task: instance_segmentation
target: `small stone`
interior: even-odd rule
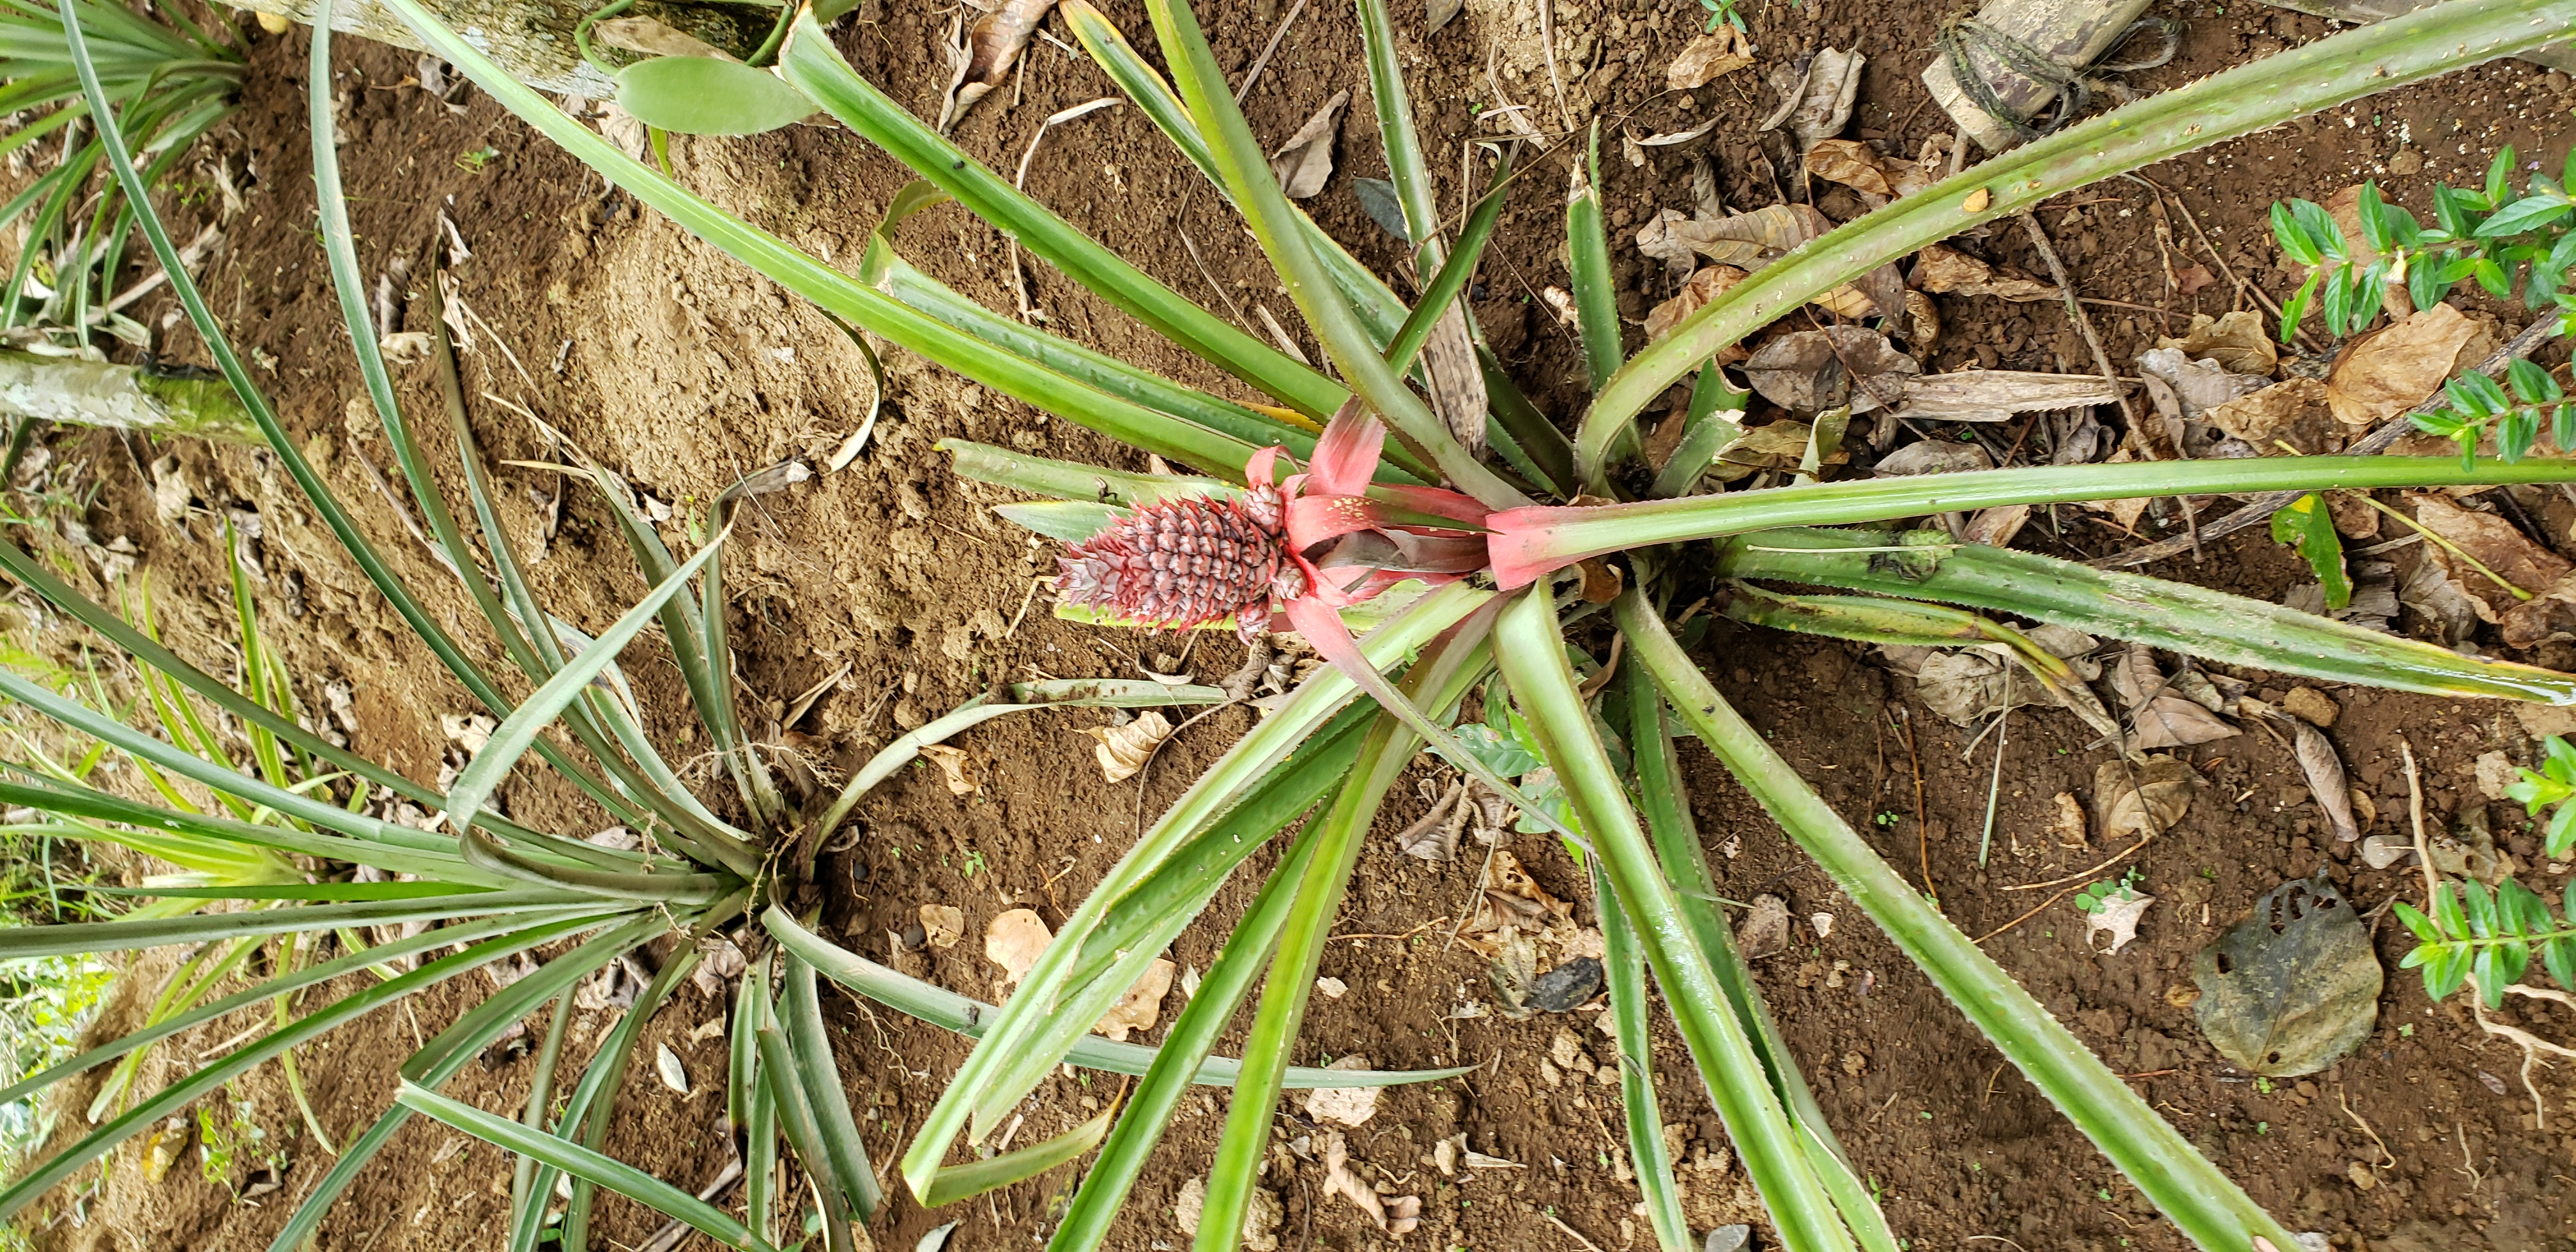
[[[2421,172],[2424,165],[2424,159],[2421,153],[2412,148],[2402,148],[2390,157],[2387,164],[2390,173],[2395,176],[2410,177]]]
[[[1323,976],[1316,979],[1315,988],[1329,998],[1338,999],[1347,993],[1349,987],[1343,980],[1330,976]]]
[[[2195,1005],[2202,994],[2196,987],[2184,984],[2173,984],[2164,992],[2164,999],[2167,1004],[2176,1008],[2190,1008]]]
[[[2282,708],[2287,712],[2321,729],[2330,728],[2339,714],[2339,708],[2330,697],[2312,687],[2301,687],[2291,690],[2281,701]]]
[[[1751,1231],[1748,1224],[1733,1224],[1715,1228],[1708,1233],[1701,1252],[1742,1252],[1750,1246]]]
[[[2360,1162],[2353,1162],[2348,1165],[2346,1173],[2348,1178],[2357,1189],[2365,1192],[2374,1189],[2377,1184],[2375,1176],[2369,1168]]]

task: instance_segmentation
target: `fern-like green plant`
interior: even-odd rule
[[[2482,1003],[2491,1009],[2501,1004],[2507,987],[2521,980],[2536,955],[2545,971],[2563,988],[2576,992],[2576,893],[2570,893],[2565,921],[2552,917],[2546,900],[2509,876],[2492,889],[2475,880],[2443,880],[2433,889],[2430,914],[2401,900],[2393,903],[2393,911],[2418,941],[2402,962],[2402,968],[2421,968],[2427,995],[2438,1003],[2472,982]]]

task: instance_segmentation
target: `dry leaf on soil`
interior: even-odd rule
[[[2134,738],[2129,746],[2141,750],[2193,745],[2235,736],[2241,732],[2218,716],[2216,711],[2190,699],[2179,681],[2168,684],[2150,648],[2133,644],[2111,671],[2111,684],[2134,721]]]
[[[1746,33],[1730,25],[1721,25],[1717,30],[1695,37],[1667,67],[1667,86],[1674,90],[1692,90],[1753,63],[1752,48]]]
[[[1988,507],[1972,516],[1962,538],[1968,543],[2000,548],[2009,546],[2027,522],[2032,512],[2030,504]]]
[[[701,960],[690,975],[692,986],[709,999],[717,998],[747,966],[746,958],[739,948],[729,940],[718,935],[700,942]]]
[[[1256,1186],[1250,1190],[1240,1246],[1247,1252],[1277,1252],[1279,1241],[1277,1232],[1285,1217],[1284,1207],[1272,1190]],[[1195,1237],[1202,1223],[1207,1183],[1203,1176],[1194,1176],[1183,1183],[1175,1196],[1174,1217],[1183,1234]]]
[[[1439,314],[1420,352],[1429,398],[1450,434],[1473,454],[1481,455],[1486,448],[1488,397],[1485,380],[1468,325],[1463,294]]]
[[[1913,377],[1905,382],[1902,416],[1944,421],[2001,423],[2022,412],[2060,410],[2116,403],[2120,397],[2114,385],[2097,375],[2059,374],[2017,371],[1972,369]]]
[[[955,72],[945,97],[938,129],[945,134],[969,107],[1004,82],[1021,52],[1034,36],[1056,0],[1003,0],[999,7],[977,19],[966,34],[964,53],[957,58]]]
[[[2408,616],[2409,632],[2445,647],[2458,647],[2473,638],[2481,618],[2482,603],[2465,594],[2438,561],[2419,558],[2397,591],[2399,603]]]
[[[2086,831],[2086,816],[2083,804],[2070,792],[2058,792],[2054,798],[2055,818],[2052,824],[2052,834],[2061,846],[2076,848],[2088,846]]]
[[[1454,780],[1423,816],[1397,835],[1395,843],[1400,852],[1424,860],[1437,862],[1452,859],[1464,828],[1471,815],[1471,807],[1465,803],[1465,781]]]
[[[2203,994],[2194,1007],[2199,1027],[2223,1056],[2241,1069],[2272,1078],[2294,1077],[2322,1070],[2358,1047],[2373,1028],[2385,976],[2372,946],[2370,930],[2339,891],[2322,879],[2289,881],[2258,899],[2250,917],[2233,925],[2194,958],[2193,977]]]
[[[1907,340],[1918,358],[1928,358],[1937,347],[1944,327],[1936,305],[1930,297],[1919,291],[1907,287],[1902,294],[1904,313],[1897,326],[1897,333]]]
[[[2139,762],[2109,761],[2098,767],[2095,779],[2094,823],[2106,845],[2123,846],[2171,828],[2187,811],[2199,777],[2187,763],[2168,756],[2150,756]]]
[[[1121,998],[1095,1025],[1094,1030],[1113,1041],[1125,1042],[1131,1031],[1149,1030],[1157,1023],[1162,1000],[1171,988],[1177,966],[1169,960],[1156,958]]]
[[[1082,728],[1082,732],[1096,739],[1095,756],[1109,783],[1121,782],[1137,773],[1175,729],[1160,711],[1148,709],[1124,725]]]
[[[1379,1088],[1355,1087],[1351,1088],[1314,1088],[1301,1093],[1298,1100],[1314,1121],[1356,1127],[1368,1121],[1376,1113]],[[1323,1068],[1350,1071],[1365,1071],[1371,1067],[1365,1056],[1345,1056],[1334,1061]]]
[[[1736,933],[1736,943],[1747,961],[1763,959],[1787,950],[1790,940],[1791,917],[1785,901],[1775,894],[1756,895]]]
[[[2539,595],[2559,585],[2576,566],[2528,539],[2507,519],[2496,514],[2466,509],[2439,492],[2408,493],[2404,500],[2414,505],[2416,522],[2519,589]],[[2526,604],[2443,546],[2434,545],[2429,550],[2485,621],[2497,622]]]
[[[922,904],[917,911],[928,945],[943,950],[954,946],[962,936],[964,917],[962,910],[954,906],[939,904]]]
[[[2484,358],[2493,332],[2444,302],[2419,311],[2412,316],[2358,338],[2342,351],[2327,377],[2327,400],[2336,418],[2350,427],[2376,426],[2422,403],[2457,371]]]
[[[1808,422],[1782,420],[1746,430],[1743,436],[1723,450],[1710,473],[1721,481],[1733,482],[1760,471],[1796,469],[1811,440],[1812,430]],[[1834,454],[1822,462],[1829,467],[1848,464],[1849,448],[1838,447]]]
[[[1968,296],[1991,296],[2014,302],[2054,301],[2061,297],[2056,287],[2010,271],[2000,271],[1986,262],[1944,245],[1932,244],[1920,250],[1910,280],[1912,285],[1928,293]]]
[[[1287,196],[1293,199],[1311,198],[1323,188],[1333,169],[1332,146],[1337,135],[1340,113],[1349,100],[1349,91],[1344,89],[1335,93],[1272,157],[1272,170]]]
[[[1693,313],[1749,276],[1746,271],[1731,265],[1715,264],[1701,268],[1692,274],[1675,296],[1654,306],[1647,314],[1645,327],[1649,341],[1660,339]]]
[[[999,914],[988,924],[984,950],[987,959],[1004,969],[1004,987],[1015,986],[1036,963],[1052,938],[1050,929],[1034,910],[1018,907]]]
[[[1897,195],[1879,155],[1865,143],[1857,140],[1825,139],[1814,144],[1805,155],[1804,164],[1809,174],[1879,198],[1881,203]]]
[[[1345,1136],[1336,1130],[1326,1137],[1324,1147],[1326,1177],[1323,1189],[1326,1196],[1339,1192],[1364,1211],[1386,1233],[1400,1237],[1419,1227],[1421,1203],[1417,1196],[1380,1197],[1373,1187],[1358,1178],[1348,1167],[1348,1149]]]
[[[2205,413],[2241,397],[2256,393],[2272,385],[2269,376],[2231,373],[2214,359],[2194,360],[2177,348],[2150,349],[2137,358],[2136,367],[2154,395],[2153,388],[2159,383],[2170,388],[2179,405],[2182,419],[2203,420]]]
[[[1872,471],[1877,476],[1906,476],[1988,470],[1994,468],[1990,454],[1980,444],[1934,439],[1926,439],[1900,449],[1879,461]]]
[[[1766,131],[1786,126],[1798,139],[1802,150],[1839,135],[1849,121],[1866,58],[1858,52],[1825,48],[1778,74],[1773,84],[1783,97],[1781,104],[1759,127]]]
[[[970,769],[967,755],[963,750],[943,744],[930,744],[919,747],[920,756],[929,760],[941,771],[946,785],[953,795],[969,796],[978,793],[979,784]]]
[[[2321,380],[2295,377],[2226,402],[2201,413],[2201,419],[2266,454],[2277,452],[2276,439],[2311,455],[2340,450],[2347,430],[2334,419],[2327,403],[2328,386]]]
[[[2181,338],[2159,337],[2154,347],[2179,349],[2186,357],[2214,359],[2230,373],[2269,375],[2277,371],[2278,351],[2264,326],[2262,315],[2252,310],[2240,310],[2215,319],[2206,314],[2195,314],[2185,334]]]
[[[1917,361],[1896,349],[1882,333],[1857,326],[1838,326],[1783,334],[1762,345],[1744,364],[1753,388],[1783,408],[1810,413],[1849,405],[1856,414],[1899,402],[1904,396],[1908,380],[1921,372]]]
[[[691,1087],[685,1068],[677,1055],[667,1043],[656,1043],[656,1062],[657,1074],[664,1086],[683,1097],[690,1095]]]
[[[1505,849],[1492,852],[1487,884],[1471,922],[1461,930],[1462,936],[1489,933],[1509,926],[1536,933],[1571,924],[1572,906],[1551,894],[1530,876],[1517,857]]]
[[[2115,955],[2136,938],[2135,930],[2144,910],[2157,899],[2150,895],[2114,895],[2103,899],[2099,908],[2087,914],[2086,942],[2088,947],[2103,954]],[[2108,947],[2094,945],[2094,935],[2108,933]]]

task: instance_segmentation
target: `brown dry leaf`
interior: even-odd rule
[[[1356,1128],[1366,1122],[1376,1113],[1380,1089],[1371,1087],[1313,1088],[1300,1094],[1299,1101],[1312,1120]],[[1332,1070],[1365,1071],[1371,1067],[1367,1057],[1354,1055],[1340,1058],[1323,1067]]]
[[[1337,136],[1339,116],[1349,99],[1349,90],[1343,89],[1335,93],[1273,156],[1271,169],[1290,199],[1307,199],[1321,191],[1333,170],[1332,147]]]
[[[2100,501],[2080,501],[2077,506],[2108,514],[2125,531],[2134,533],[2137,522],[2151,502],[2148,497]],[[2104,465],[2134,462],[2137,458],[2131,450],[2122,448],[2103,460]]]
[[[738,59],[703,40],[671,27],[653,17],[629,15],[600,21],[592,27],[592,38],[613,47],[654,56],[690,56],[730,61]]]
[[[1113,1041],[1126,1042],[1131,1031],[1149,1030],[1157,1023],[1162,1001],[1171,988],[1177,966],[1167,959],[1157,958],[1109,1011],[1095,1025],[1094,1030]]]
[[[2052,301],[2061,298],[2058,288],[2008,270],[1999,271],[1991,264],[1944,245],[1932,244],[1919,251],[1911,279],[1914,286],[1928,293],[1970,296],[1991,296],[2014,302]]]
[[[1639,139],[1628,141],[1636,145],[1638,159],[1632,164],[1643,165],[1643,148],[1677,145],[1701,138],[1714,129],[1725,118],[1722,114],[1694,127],[1680,131],[1659,133]]]
[[[2160,337],[2154,347],[2179,349],[2187,358],[2213,358],[2230,373],[2271,375],[2278,367],[2278,350],[2264,327],[2262,315],[2254,310],[2240,310],[2215,319],[2206,314],[2195,314],[2185,334],[2180,338]]]
[[[1759,960],[1788,950],[1791,934],[1791,916],[1785,901],[1779,896],[1766,893],[1755,896],[1736,933],[1736,943],[1746,960]]]
[[[2103,900],[2100,908],[2087,914],[2086,942],[2088,947],[2102,954],[2115,955],[2136,938],[2135,929],[2145,909],[2156,901],[2153,896],[2116,894]],[[2107,947],[2096,947],[2093,942],[2094,935],[2107,932],[2110,941]]]
[[[2295,737],[2295,754],[2318,806],[2326,815],[2338,842],[2352,842],[2361,836],[2350,801],[2351,791],[2345,771],[2333,746],[2322,731],[2303,720],[2288,718]]]
[[[963,750],[943,744],[929,744],[918,748],[921,756],[930,760],[941,772],[946,785],[953,795],[970,796],[978,793],[980,786],[970,769],[967,755]]]
[[[2188,763],[2168,756],[2149,756],[2133,764],[2119,760],[2104,762],[2095,773],[2094,823],[2106,843],[2123,846],[2171,828],[2187,811],[2199,778]]]
[[[1884,199],[1893,199],[1896,193],[1884,164],[1887,160],[1861,140],[1825,139],[1814,144],[1806,154],[1804,162],[1808,174]]]
[[[1338,1192],[1364,1211],[1385,1233],[1399,1237],[1412,1231],[1420,1225],[1421,1202],[1417,1196],[1383,1197],[1349,1170],[1347,1141],[1341,1132],[1335,1130],[1324,1139],[1326,1177],[1322,1191],[1328,1196]]]
[[[2327,378],[2328,402],[2336,418],[2350,427],[2375,426],[2422,403],[2459,369],[2480,359],[2485,353],[2477,350],[2484,327],[2446,303],[2426,308],[2403,320],[2360,337],[2341,352]]]
[[[1734,482],[1758,472],[1769,470],[1791,470],[1798,467],[1812,438],[1812,429],[1808,423],[1792,420],[1782,420],[1746,430],[1742,436],[1722,450],[1710,473],[1723,482]],[[1838,447],[1833,455],[1824,459],[1823,464],[1829,466],[1849,464],[1849,448]]]
[[[1688,274],[1696,263],[1697,252],[1690,240],[1681,231],[1692,222],[1690,216],[1674,209],[1665,209],[1658,212],[1635,236],[1635,242],[1640,252],[1650,258],[1663,261],[1668,271],[1677,276]]]
[[[1873,474],[1882,477],[1981,471],[1995,468],[1990,455],[1981,444],[1935,439],[1926,439],[1900,449],[1879,461],[1873,469]]]
[[[968,108],[1004,82],[1017,59],[1053,7],[1056,0],[1004,0],[998,7],[978,19],[966,33],[965,52],[956,59],[954,75],[945,95],[938,129],[945,134]]]
[[[1453,780],[1445,791],[1422,817],[1397,835],[1395,843],[1400,852],[1428,861],[1445,861],[1453,858],[1465,825],[1471,815],[1471,807],[1465,803],[1465,785],[1463,780]]]
[[[2191,420],[2205,420],[2204,414],[2227,403],[2271,387],[2269,376],[2231,373],[2215,360],[2192,359],[2176,348],[2160,347],[2141,353],[2135,364],[2153,396],[2156,384],[2167,386],[2179,404],[2179,417]]]
[[[931,946],[940,949],[952,948],[962,936],[964,917],[962,910],[950,905],[924,904],[917,909],[927,943]]]
[[[1802,151],[1840,134],[1849,121],[1866,58],[1858,52],[1824,48],[1774,82],[1784,98],[1781,104],[1759,129],[1768,131],[1785,125],[1798,139]]]
[[[1660,303],[1648,312],[1645,325],[1649,341],[1660,339],[1691,314],[1749,276],[1746,271],[1731,265],[1717,264],[1703,267],[1693,274],[1674,297]]]
[[[2235,736],[2241,732],[2210,709],[2188,698],[2180,681],[2167,683],[2150,647],[2132,645],[2110,672],[2111,684],[2132,716],[2135,733],[2131,748],[2152,749],[2192,745]]]
[[[1833,222],[1809,205],[1776,204],[1714,220],[1677,219],[1679,215],[1669,210],[1639,233],[1638,243],[1652,255],[1664,255],[1650,247],[1650,241],[1676,241],[1710,260],[1753,268],[1777,255],[1788,252],[1833,229]]]
[[[2053,801],[2056,813],[2052,826],[2052,834],[2061,846],[2076,848],[2088,846],[2086,831],[2086,816],[2083,804],[2070,792],[2058,792]]]
[[[2410,492],[2403,498],[2415,506],[2415,519],[2423,528],[2453,545],[2517,588],[2537,594],[2558,586],[2576,566],[2525,537],[2508,520],[2495,514],[2464,509],[2439,492]],[[2483,620],[2496,623],[2524,603],[2474,567],[2437,545],[2429,553],[2438,561]]]
[[[1096,738],[1095,756],[1108,782],[1121,782],[1137,773],[1175,729],[1159,710],[1145,710],[1125,725],[1083,728],[1081,732]]]
[[[1963,537],[1966,542],[1999,548],[2008,547],[2030,517],[2032,505],[1991,506],[1971,516]]]
[[[1474,454],[1481,455],[1486,446],[1487,388],[1467,322],[1462,295],[1448,306],[1435,321],[1420,353],[1430,400],[1453,437]]]
[[[2021,412],[2071,409],[2118,402],[2119,394],[2113,384],[2098,376],[2014,371],[1974,369],[1912,377],[1905,382],[1902,415],[1939,421],[2002,422]]]
[[[2284,441],[2304,453],[2317,454],[2339,450],[2346,431],[2334,420],[2327,402],[2328,386],[2321,380],[2295,377],[2207,409],[2200,418],[2268,455],[2278,451],[2273,441]]]
[[[1746,33],[1730,25],[1721,25],[1718,30],[1695,37],[1667,67],[1667,86],[1674,90],[1692,90],[1753,63],[1753,51]]]
[[[1866,412],[1902,400],[1908,380],[1921,371],[1915,359],[1895,349],[1883,333],[1860,327],[1840,326],[1780,335],[1762,346],[1744,364],[1754,389],[1781,407],[1803,412],[1816,412],[1849,404],[1854,413]]]
[[[1902,293],[1904,315],[1899,321],[1897,333],[1906,339],[1919,359],[1929,358],[1936,349],[1944,328],[1935,303],[1925,293],[1909,288]]]
[[[1472,919],[1460,932],[1463,936],[1489,933],[1509,926],[1538,933],[1571,923],[1572,905],[1552,895],[1531,877],[1516,856],[1506,850],[1493,851],[1486,886]]]
[[[1025,907],[999,913],[988,926],[984,950],[986,957],[1004,970],[1003,988],[1014,987],[1037,962],[1052,938],[1050,930],[1038,913]]]

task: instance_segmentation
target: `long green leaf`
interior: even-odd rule
[[[1597,911],[1604,942],[1603,966],[1612,1016],[1631,1165],[1639,1183],[1648,1221],[1662,1252],[1693,1252],[1689,1224],[1683,1212],[1653,1081],[1647,981],[1643,953],[1598,857],[1591,859]]]
[[[1085,1153],[1097,1146],[1109,1128],[1112,1113],[1104,1113],[1065,1133],[1029,1147],[995,1157],[943,1168],[935,1174],[922,1201],[924,1208],[936,1208],[1038,1176]]]
[[[728,534],[720,533],[624,614],[579,656],[570,659],[499,725],[486,745],[459,775],[444,803],[443,816],[454,830],[467,833],[472,819],[525,752],[635,636],[655,620],[663,605],[687,587],[688,580],[720,550]]]
[[[818,1128],[834,1174],[862,1222],[872,1218],[882,1202],[882,1192],[841,1084],[820,1003],[814,967],[791,954],[785,962],[782,1027],[799,1066],[806,1095],[816,1114]]]
[[[1887,205],[1806,244],[1703,307],[1628,363],[1597,396],[1577,436],[1583,478],[1596,479],[1616,437],[1657,397],[1719,351],[1807,301],[1890,261],[1977,225],[2017,213],[2095,181],[2283,123],[2302,115],[2480,62],[2561,41],[2576,30],[2576,18],[2560,0],[2454,0],[2314,41],[2066,127]]]
[[[1367,834],[1386,795],[1423,741],[1393,712],[1381,711],[1364,734],[1357,763],[1325,813],[1312,824],[1315,849],[1294,888],[1294,901],[1280,930],[1259,1006],[1244,1045],[1244,1063],[1214,1159],[1195,1247],[1200,1252],[1231,1252],[1238,1245],[1261,1164],[1269,1151],[1271,1127],[1289,1055],[1299,1033],[1325,944]],[[1480,614],[1427,649],[1406,676],[1400,695],[1424,704],[1436,718],[1484,671],[1493,652],[1487,643],[1489,615]]]
[[[1337,370],[1369,407],[1430,454],[1444,475],[1461,490],[1494,508],[1522,502],[1522,495],[1467,452],[1422,398],[1411,391],[1383,358],[1349,306],[1339,295],[1305,235],[1296,228],[1294,215],[1185,0],[1148,0],[1148,6],[1177,89],[1208,137],[1211,153],[1227,188],[1301,314],[1317,334]]]
[[[2183,1233],[2209,1252],[2244,1252],[2259,1235],[2283,1250],[2295,1246],[2293,1237],[2203,1157],[2029,994],[1892,869],[1722,697],[1690,661],[1639,592],[1632,588],[1613,607],[1631,659],[1649,672],[1681,718],[1780,825],[1926,975]]]
[[[2576,677],[2494,658],[2470,657],[2436,646],[2229,593],[2014,550],[1952,543],[1946,533],[1785,529],[1736,536],[1719,545],[1718,577],[1769,579],[1940,601],[2017,615],[2219,661],[2336,682],[2351,682],[2436,695],[2497,697],[2561,704],[2576,703]]]
[[[521,1153],[598,1185],[608,1187],[699,1230],[722,1245],[752,1252],[768,1252],[770,1246],[732,1216],[624,1162],[447,1097],[405,1080],[395,1098],[406,1107],[510,1151]]]
[[[169,944],[211,942],[224,939],[479,916],[522,915],[533,921],[552,920],[573,913],[599,911],[602,902],[562,890],[479,891],[457,896],[296,906],[162,918],[0,928],[0,960],[94,952],[126,951]]]
[[[1632,914],[1649,964],[1723,1123],[1788,1248],[1842,1251],[1854,1246],[1766,1075],[1746,1029],[1727,1005],[1710,961],[1682,919],[1678,897],[1656,858],[1599,739],[1566,657],[1551,601],[1543,594],[1527,593],[1507,605],[1497,629],[1495,655],[1543,758],[1553,767],[1621,902]]]
[[[800,16],[779,56],[779,75],[856,132],[870,140],[1091,291],[1135,317],[1185,349],[1317,420],[1330,416],[1347,394],[1329,379],[1200,308],[1120,258],[974,160],[863,79],[843,60],[818,22],[809,14]]]
[[[1622,330],[1616,306],[1615,277],[1610,265],[1599,185],[1599,120],[1594,120],[1584,161],[1574,168],[1565,213],[1572,293],[1575,300],[1579,336],[1583,347],[1591,386],[1598,393],[1616,373],[1623,359]]]
[[[2217,493],[2576,482],[2576,462],[2533,458],[2510,464],[2489,460],[2468,467],[2451,458],[2315,456],[2032,467],[1836,482],[1597,506],[1534,506],[1498,512],[1487,518],[1497,579],[1509,590],[1583,558],[1649,546],[1784,527],[1849,525],[1996,506]],[[2482,0],[2452,0],[2452,6],[2486,2]]]
[[[783,947],[814,966],[818,972],[859,995],[914,1018],[974,1039],[983,1039],[1000,1009],[889,970],[825,941],[774,908],[763,912],[762,924]],[[1407,1071],[1355,1071],[1291,1067],[1281,1085],[1297,1089],[1333,1087],[1382,1087],[1441,1080],[1474,1068]],[[1157,1049],[1093,1037],[1078,1040],[1062,1059],[1075,1067],[1134,1076],[1147,1073],[1157,1054]],[[1199,1066],[1191,1080],[1198,1085],[1231,1087],[1240,1071],[1238,1061],[1212,1056]]]
[[[780,1112],[779,1123],[805,1172],[817,1200],[828,1252],[850,1252],[850,1203],[842,1187],[839,1174],[823,1145],[823,1134],[796,1059],[775,1023],[762,1025],[756,1032],[756,1045],[762,1057],[761,1076]],[[827,1075],[835,1092],[838,1086],[836,1072]]]

